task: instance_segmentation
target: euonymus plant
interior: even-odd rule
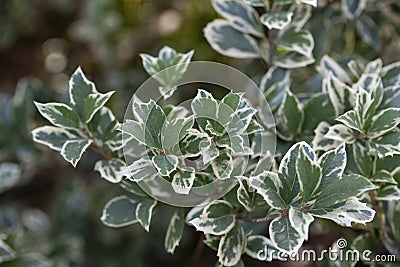
[[[204,30],[205,37],[213,49],[225,56],[243,59],[260,58],[268,68],[259,71],[263,76],[258,85],[274,116],[276,128],[257,118],[258,107],[253,107],[244,94],[229,92],[219,99],[210,92],[199,87],[188,108],[158,103],[156,99],[145,102],[135,98],[131,106],[133,118],[120,123],[105,105],[115,92],[100,93],[79,67],[69,80],[69,103],[35,103],[38,110],[52,125],[37,128],[32,131],[33,140],[60,152],[61,156],[75,167],[87,149],[92,149],[104,157],[93,166],[103,178],[122,187],[127,193],[111,199],[105,206],[101,220],[107,226],[120,227],[139,222],[146,231],[150,231],[154,207],[163,204],[152,197],[137,184],[160,177],[170,183],[172,192],[186,196],[194,188],[233,178],[233,188],[225,196],[194,208],[175,207],[165,237],[165,249],[172,254],[180,243],[185,223],[204,233],[204,243],[217,252],[219,266],[244,266],[242,254],[260,260],[259,252],[268,248],[267,260],[280,259],[273,251],[290,254],[297,252],[308,239],[312,223],[331,221],[343,227],[354,227],[361,230],[351,245],[356,249],[374,249],[380,242],[390,254],[399,258],[400,178],[399,158],[400,151],[400,61],[385,65],[379,58],[369,62],[353,59],[338,63],[333,56],[325,55],[316,62],[313,53],[315,42],[320,41],[306,27],[313,7],[317,7],[317,0],[212,0],[213,9],[222,17],[209,23]],[[167,46],[160,50],[158,57],[141,54],[144,69],[160,83],[156,88],[166,99],[173,98],[178,89],[175,83],[184,76],[194,52],[180,53]],[[367,1],[342,0],[341,5],[342,19],[355,21],[357,31],[366,44],[380,51],[381,44],[372,32],[375,22],[363,13],[367,6]],[[298,94],[292,84],[291,72],[307,66],[318,71],[319,91],[308,94]],[[277,150],[273,155],[261,147],[260,139],[269,133],[277,136]],[[128,163],[123,153],[134,160]],[[187,163],[195,159],[195,166]],[[124,147],[135,148],[124,152]],[[1,176],[5,173],[1,164]]]

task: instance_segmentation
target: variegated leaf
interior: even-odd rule
[[[399,201],[400,199],[400,190],[398,186],[399,185],[381,185],[379,189],[377,194],[376,199],[382,201]]]
[[[374,155],[376,155],[380,158],[382,158],[388,156],[392,156],[396,154],[400,154],[400,131],[398,130],[392,130],[394,131],[388,133],[384,135],[373,139],[368,142],[367,144],[369,148],[369,152]]]
[[[237,191],[237,199],[240,204],[248,211],[251,211],[253,204],[253,194],[250,192],[247,180],[246,178],[241,178],[243,179],[239,179],[239,187]]]
[[[336,116],[342,115],[345,110],[348,100],[346,99],[350,98],[350,94],[351,90],[347,85],[342,82],[335,76],[330,72],[329,72],[328,76],[324,78],[323,83],[323,88],[328,92],[329,96],[330,99],[335,110]]]
[[[288,89],[284,98],[283,102],[278,111],[277,124],[277,128],[282,138],[285,138],[285,140],[292,140],[296,134],[300,131],[304,118],[304,112],[302,107],[299,101],[295,95]]]
[[[182,237],[184,226],[185,221],[185,217],[183,209],[176,209],[170,220],[170,221],[165,238],[164,245],[165,248],[167,252],[173,254],[176,248],[179,244]]]
[[[230,230],[227,234],[223,235],[219,243],[217,255],[222,266],[236,266],[241,259],[241,255],[246,245],[246,235],[244,230],[241,225],[237,225]]]
[[[341,143],[338,141],[330,138],[327,135],[331,126],[327,123],[323,121],[321,122],[320,122],[316,129],[314,131],[314,137],[312,143],[313,150],[318,151],[327,151],[335,148]],[[347,129],[349,129],[348,128],[342,125],[340,125]]]
[[[175,50],[165,45],[159,52],[158,57],[154,57],[146,54],[140,54],[142,59],[143,65],[148,74],[158,81],[161,85],[159,88],[160,93],[163,95],[164,99],[171,97],[177,89],[175,85],[176,82],[183,77],[188,67],[194,53],[193,49],[187,53],[179,53]]]
[[[289,254],[297,252],[301,246],[305,239],[293,226],[290,221],[288,216],[283,216],[285,217],[280,217],[276,218],[270,223],[269,230],[270,237],[274,245],[281,251]]]
[[[360,174],[366,177],[370,177],[371,176],[372,166],[373,165],[372,158],[368,153],[367,148],[358,143],[355,143],[352,145],[353,149],[353,157]]]
[[[286,27],[291,21],[293,16],[293,12],[286,12],[282,11],[280,12],[270,13],[266,13],[261,16],[261,22],[269,29],[276,29],[280,30]]]
[[[400,123],[400,108],[389,108],[381,111],[373,117],[371,125],[368,131],[368,137],[371,138],[375,138],[381,136],[397,127]]]
[[[223,235],[228,233],[235,225],[235,216],[233,208],[230,203],[222,200],[217,200],[212,202],[205,208],[200,216],[191,220],[189,223],[196,227],[197,230],[205,233],[206,234],[219,235]]]
[[[299,211],[299,210],[291,206],[289,209],[289,211],[288,215],[291,226],[306,240],[308,240],[308,234],[310,225],[314,220],[313,216],[310,213],[306,212]]]
[[[330,184],[342,178],[344,171],[346,167],[347,160],[346,147],[344,143],[343,143],[336,148],[336,149],[329,151],[325,153],[319,158],[318,163],[322,169],[322,178],[319,190],[320,191]]]
[[[88,123],[99,109],[105,104],[114,92],[110,92],[105,94],[98,93],[96,89],[94,83],[88,80],[84,74],[80,66],[74,73],[69,81],[69,93],[70,101],[74,110],[75,110],[79,117],[83,122]]]
[[[162,145],[163,149],[167,151],[175,145],[186,136],[187,133],[189,129],[193,127],[194,121],[194,116],[189,116],[191,117],[183,118],[169,119],[169,117],[168,116],[166,122],[164,125],[161,135]]]
[[[80,124],[78,116],[72,108],[64,104],[60,103],[49,103],[43,104],[36,102],[34,102],[40,114],[44,117],[54,125],[60,127],[70,129],[80,129]]]
[[[323,77],[327,77],[328,76],[330,72],[342,82],[347,84],[351,84],[351,79],[347,73],[337,62],[327,55],[324,55],[321,59],[320,64],[317,68],[317,69]]]
[[[138,182],[144,179],[149,179],[153,178],[158,175],[158,173],[156,169],[153,165],[152,161],[146,158],[142,158],[140,159],[135,161],[125,169],[125,170],[122,174],[130,180],[134,182]]]
[[[119,159],[113,158],[115,159],[107,160],[103,160],[97,161],[95,165],[94,170],[99,172],[102,178],[103,178],[112,183],[119,183],[123,177],[122,173],[125,169],[126,167],[125,162]]]
[[[263,33],[262,29],[257,12],[252,8],[238,0],[213,0],[212,3],[214,9],[223,17],[228,20],[232,27],[241,32],[254,35],[259,37],[263,37]]]
[[[224,20],[217,19],[207,25],[204,29],[204,33],[205,37],[213,49],[223,55],[235,58],[259,58],[260,54],[258,45],[255,39],[249,35],[240,32],[233,28],[229,23]]]
[[[82,138],[65,129],[60,128],[51,126],[43,126],[33,130],[32,133],[33,140],[38,143],[45,145],[52,149],[57,151],[61,151],[62,148],[65,143],[69,140],[74,140]]]
[[[147,232],[149,232],[149,229],[153,210],[157,203],[158,202],[154,199],[146,198],[145,199],[141,199],[138,202],[135,213],[136,217],[138,221]]]
[[[164,176],[168,176],[175,170],[176,170],[178,163],[178,158],[174,155],[156,155],[152,157],[152,162],[160,175]]]
[[[350,128],[346,126],[341,124],[330,126],[328,131],[325,135],[325,137],[334,140],[342,142],[346,142],[348,144],[352,144],[356,141],[354,133],[354,131]]]
[[[228,152],[224,151],[225,152],[220,152],[218,156],[211,162],[212,169],[214,173],[217,178],[222,180],[230,178],[233,170],[232,157]]]
[[[356,21],[356,28],[359,35],[364,42],[373,48],[376,52],[380,52],[382,49],[382,41],[380,37],[380,31],[379,27],[375,21],[369,16],[365,14],[362,14]]]
[[[271,67],[263,77],[260,83],[259,87],[263,92],[266,100],[270,106],[271,110],[275,110],[282,102],[286,92],[289,88],[290,78],[290,72],[284,69],[275,67]],[[262,111],[261,114],[262,116]]]
[[[382,68],[381,73],[382,79],[385,87],[389,86],[393,86],[400,85],[400,78],[398,74],[400,70],[400,61],[398,61],[393,63],[392,63]]]
[[[310,159],[316,160],[316,156],[315,153],[309,145],[305,142],[299,142],[292,146],[287,152],[282,159],[280,164],[278,172],[284,175],[288,180],[290,186],[291,192],[291,198],[295,198],[300,192],[300,188],[299,181],[297,177],[296,164],[300,149],[304,149]]]
[[[375,215],[375,211],[367,206],[366,204],[362,203],[355,197],[349,197],[345,202],[326,208],[314,208],[311,212],[312,215],[318,217],[326,219],[331,220],[340,225],[346,227],[351,227],[352,222],[364,224],[372,221]]]
[[[306,56],[297,52],[289,52],[281,55],[277,55],[274,59],[274,65],[278,67],[288,69],[292,69],[304,67],[309,65],[315,62],[315,59],[311,56]]]
[[[283,185],[281,180],[278,174],[273,172],[268,171],[264,171],[264,172],[258,175],[249,178],[249,184],[257,193],[261,195],[268,204],[272,207],[276,209],[285,209],[287,205],[281,195],[281,190],[283,189]]]
[[[352,174],[344,176],[340,179],[334,181],[323,188],[321,188],[321,193],[317,196],[315,204],[315,208],[321,208],[330,207],[345,201],[351,197],[358,196],[363,193],[370,190],[376,189],[376,186],[364,177],[356,174]]]
[[[384,94],[381,106],[381,108],[385,109],[388,108],[400,108],[400,85],[396,86],[389,86],[384,88]]]
[[[307,202],[312,199],[315,195],[321,182],[322,176],[322,170],[316,161],[310,159],[306,152],[305,152],[304,148],[300,148],[299,154],[296,163],[296,172],[298,180],[299,180],[300,190],[302,197],[303,202]]]
[[[336,119],[338,121],[342,123],[348,127],[362,133],[364,133],[364,125],[356,111],[352,110],[351,110],[340,116]]]
[[[289,51],[293,51],[308,57],[312,57],[312,52],[314,48],[314,39],[311,33],[307,30],[302,30],[298,31],[292,30],[287,30],[289,31],[285,31],[283,35],[278,38],[276,42],[277,46],[284,49]]]
[[[190,191],[193,185],[195,178],[195,169],[191,167],[184,167],[186,168],[181,168],[177,170],[177,171],[173,176],[172,182],[171,183],[173,188],[176,193],[181,194],[189,194]]]
[[[92,144],[93,140],[87,139],[79,139],[75,140],[69,140],[65,142],[61,149],[60,153],[67,162],[70,162],[75,168],[81,157],[88,147]]]
[[[101,221],[107,226],[116,228],[126,226],[138,222],[136,215],[137,202],[132,199],[125,196],[119,196],[110,200],[105,206],[101,217]]]

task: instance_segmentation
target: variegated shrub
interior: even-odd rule
[[[93,167],[105,179],[122,187],[127,194],[114,197],[105,206],[101,219],[104,224],[111,227],[120,227],[139,222],[146,231],[150,231],[153,211],[164,204],[152,198],[139,184],[157,177],[168,181],[176,194],[189,195],[193,188],[232,178],[232,190],[221,198],[193,208],[175,207],[165,237],[165,250],[172,254],[180,243],[185,224],[193,226],[204,234],[204,243],[217,253],[218,259],[217,266],[244,266],[243,254],[260,260],[260,252],[266,248],[285,254],[296,253],[313,233],[313,224],[322,227],[327,219],[343,227],[356,227],[361,233],[352,243],[353,248],[374,250],[380,242],[388,252],[399,257],[400,177],[400,61],[385,65],[381,59],[370,61],[355,59],[338,62],[328,54],[316,59],[312,53],[318,40],[307,27],[313,8],[317,8],[317,1],[297,0],[212,0],[212,6],[221,17],[209,23],[204,30],[205,37],[213,49],[224,56],[242,59],[262,59],[267,67],[260,80],[259,87],[274,116],[276,127],[272,127],[256,117],[259,107],[252,107],[244,94],[230,92],[218,100],[210,91],[199,88],[195,98],[190,100],[191,116],[188,109],[171,105],[161,105],[156,99],[145,102],[134,98],[132,105],[132,118],[120,123],[105,105],[113,93],[99,93],[80,68],[72,75],[69,85],[70,103],[35,103],[38,110],[53,126],[41,126],[31,132],[35,141],[60,152],[61,156],[75,167],[87,149],[92,149],[105,157]],[[144,68],[159,84],[157,90],[167,99],[174,96],[178,88],[176,84],[185,74],[194,52],[180,53],[167,46],[160,50],[158,57],[141,54]],[[353,21],[362,40],[378,51],[382,44],[370,33],[374,23],[365,13],[368,6],[367,1],[343,0],[340,5],[341,19]],[[298,84],[298,71],[305,67],[316,76],[317,90],[300,95],[293,84]],[[260,140],[266,134],[277,135],[276,151],[273,155],[261,147]],[[266,260],[280,260],[277,255],[269,254]],[[130,163],[123,159],[124,153],[134,159]],[[192,166],[186,161],[196,159],[196,166]],[[126,146],[134,149],[123,151]],[[317,61],[316,67],[309,67]]]

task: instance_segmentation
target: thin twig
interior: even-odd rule
[[[97,145],[98,144],[93,143],[90,147],[90,149],[91,149],[102,156],[103,157],[108,160],[110,160],[114,157],[110,154],[109,154],[102,149],[102,148]]]
[[[93,135],[87,127],[85,126],[86,127],[82,127],[81,130],[89,139],[93,140],[93,142],[89,149],[91,149],[105,158],[105,159],[110,160],[114,157],[113,156],[105,151],[104,150],[102,147],[96,144],[95,139]]]

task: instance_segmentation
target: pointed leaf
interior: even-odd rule
[[[103,178],[112,183],[119,183],[123,177],[122,173],[125,169],[126,167],[125,162],[119,159],[115,159],[107,160],[103,160],[97,161],[95,165],[94,170],[99,172],[102,178]]]
[[[354,131],[350,128],[346,126],[341,124],[330,126],[328,131],[325,136],[327,138],[342,142],[346,142],[348,144],[352,144],[356,141],[354,133]]]
[[[351,174],[346,176],[345,176],[338,180],[332,182],[332,183],[321,189],[321,193],[317,197],[315,207],[322,208],[333,206],[346,200],[351,197],[358,196],[363,193],[367,191],[372,190],[377,187],[364,177],[356,174]]]
[[[244,229],[241,226],[237,225],[221,238],[218,249],[217,255],[219,259],[219,263],[225,266],[236,266],[239,262],[241,258],[242,251],[243,251],[246,244],[246,237]]]
[[[211,165],[214,173],[217,178],[222,180],[230,178],[233,170],[232,157],[230,154],[225,151],[226,152],[222,152],[212,161]]]
[[[151,220],[152,212],[157,202],[155,199],[144,199],[139,202],[138,202],[135,213],[136,217],[138,221],[147,232],[149,232],[149,229]]]
[[[314,161],[310,159],[304,150],[304,148],[300,148],[299,155],[296,164],[296,170],[297,176],[299,180],[300,190],[302,196],[303,202],[307,202],[312,199],[315,194],[316,193],[321,182],[322,176],[322,170],[320,166]]]
[[[400,108],[391,108],[380,111],[377,115],[373,117],[371,125],[369,130],[368,137],[373,138],[375,138],[381,136],[397,127],[400,123]]]
[[[94,141],[87,139],[79,139],[77,140],[72,140],[66,141],[62,147],[60,154],[64,157],[65,160],[69,162],[70,162],[75,168],[81,157],[86,150],[92,143]]]
[[[284,217],[280,217],[276,218],[270,223],[269,230],[270,237],[273,243],[280,251],[288,253],[288,254],[297,252],[301,246],[304,241],[304,237],[299,233],[297,231],[290,222],[288,215]]]
[[[184,226],[185,220],[185,216],[183,210],[184,209],[176,209],[176,210],[172,216],[168,227],[167,232],[165,237],[164,246],[167,252],[173,254],[176,248],[179,244],[182,237]]]
[[[63,128],[80,129],[79,119],[76,113],[68,106],[64,104],[60,103],[49,103],[43,104],[35,102],[37,108],[41,115],[51,122],[53,125],[58,126]]]
[[[367,206],[366,204],[362,203],[355,197],[351,197],[344,202],[331,207],[325,208],[315,208],[310,212],[314,216],[331,220],[342,226],[347,227],[351,227],[351,223],[359,223],[364,224],[372,221],[375,215],[375,211]]]
[[[373,164],[371,156],[369,155],[368,154],[367,148],[363,147],[360,143],[356,143],[354,144],[353,145],[353,157],[357,167],[360,172],[360,174],[366,177],[371,177],[372,165]]]
[[[192,219],[189,223],[196,227],[197,230],[203,232],[207,234],[218,235],[223,235],[229,232],[235,225],[235,216],[233,208],[227,201],[218,200],[210,203],[203,211],[200,217]]]
[[[178,159],[176,156],[172,155],[157,155],[153,156],[152,161],[158,172],[160,174],[163,176],[169,176],[176,168],[178,164]]]
[[[282,11],[280,12],[270,13],[266,13],[261,16],[261,22],[269,29],[276,29],[280,30],[286,27],[291,21],[293,16],[293,12],[286,12]]]
[[[310,213],[306,212],[302,212],[295,208],[291,206],[289,209],[289,213],[288,217],[291,224],[302,237],[306,240],[308,240],[308,234],[310,225],[314,220],[313,216]]]
[[[318,162],[322,169],[322,178],[320,186],[319,191],[323,190],[325,187],[333,182],[338,180],[342,178],[344,171],[346,167],[347,161],[346,147],[344,142],[335,149],[325,153],[321,156]]]
[[[153,178],[158,175],[158,173],[156,169],[153,165],[152,161],[146,158],[142,158],[138,160],[137,160],[127,167],[123,173],[122,174],[127,177],[130,181],[138,182],[144,179],[149,179]]]
[[[110,200],[105,206],[101,217],[101,221],[107,226],[116,228],[126,226],[138,222],[136,215],[137,202],[125,196],[119,196]]]
[[[207,40],[213,49],[219,53],[223,55],[235,58],[259,58],[260,56],[259,49],[256,40],[249,35],[240,32],[235,29],[229,23],[224,20],[217,19],[207,25],[204,29],[204,35]]]
[[[249,185],[254,189],[255,189],[257,193],[261,195],[268,204],[272,207],[276,209],[285,209],[287,205],[286,204],[280,193],[283,186],[282,182],[278,174],[273,172],[266,171],[254,177],[250,177],[249,181]]]
[[[62,151],[61,150],[65,142],[69,140],[75,139],[79,139],[82,137],[78,137],[67,130],[61,128],[50,126],[45,126],[34,129],[32,132],[33,140],[38,143],[43,144],[54,150],[58,151]]]
[[[284,32],[284,33],[276,42],[278,46],[279,47],[285,49],[289,51],[293,51],[299,53],[303,55],[312,57],[312,52],[314,48],[314,39],[311,33],[307,30],[293,31],[295,30],[289,30]]]
[[[213,0],[212,3],[214,9],[223,17],[237,30],[244,33],[252,34],[261,38],[263,35],[262,27],[260,25],[259,18],[257,12],[252,8],[244,4],[240,1],[236,0]]]
[[[321,59],[321,61],[319,67],[317,68],[323,77],[327,77],[328,76],[330,72],[342,82],[347,84],[351,84],[351,79],[344,69],[340,66],[337,62],[327,55],[324,55]]]
[[[195,178],[195,169],[191,167],[187,167],[185,168],[180,168],[174,175],[171,183],[173,188],[176,193],[181,194],[189,194],[190,191],[193,185]]]
[[[283,102],[278,111],[277,126],[279,132],[285,136],[289,140],[293,139],[296,134],[300,131],[304,118],[304,112],[300,103],[296,96],[288,90],[285,96]]]

